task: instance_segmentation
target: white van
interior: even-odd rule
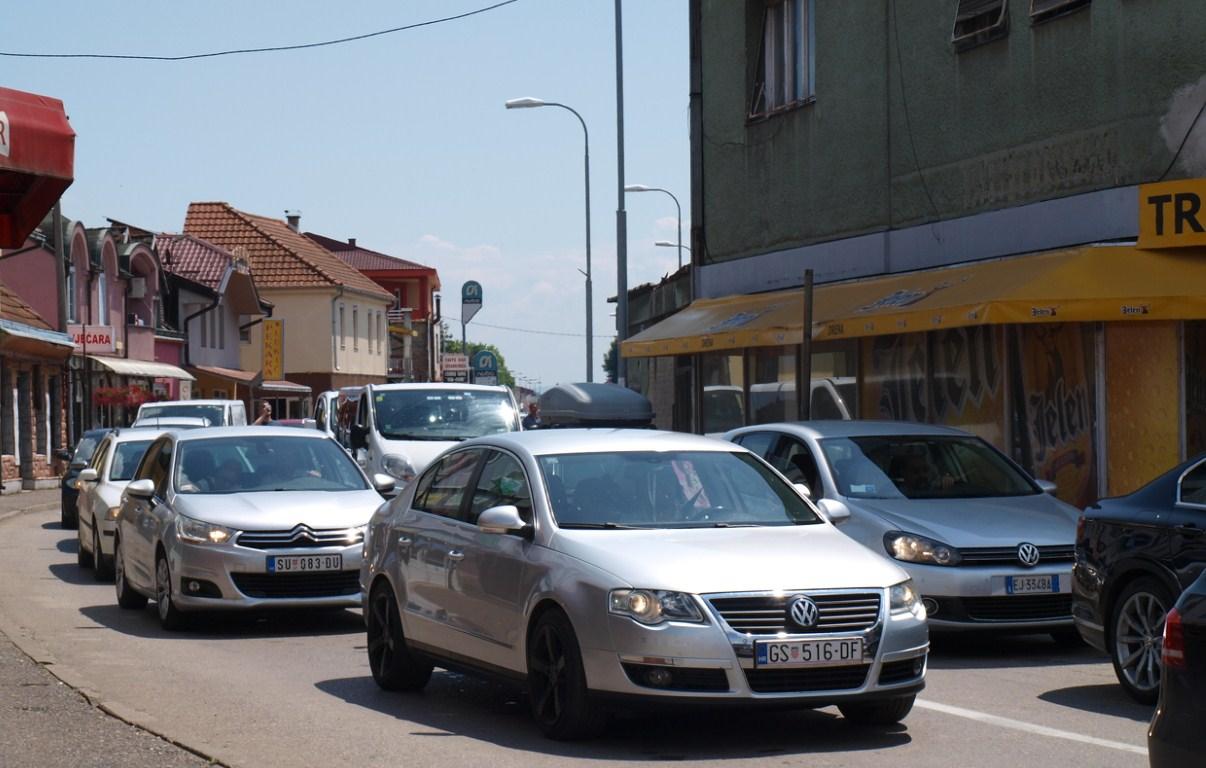
[[[245,426],[247,422],[245,405],[241,400],[198,399],[190,400],[147,402],[140,406],[136,418],[136,422],[152,423],[157,419],[165,419],[175,417],[197,418],[206,420],[209,426]]]
[[[368,385],[359,400],[350,432],[351,448],[358,461],[368,474],[383,473],[395,478],[400,488],[406,485],[442,451],[460,441],[479,436],[520,430],[519,410],[512,393],[507,387],[441,383]]]

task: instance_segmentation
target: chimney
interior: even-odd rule
[[[348,244],[352,249],[356,248],[356,238],[348,238]]]
[[[290,229],[299,233],[301,213],[300,211],[293,211],[287,210],[285,211],[287,223]]]

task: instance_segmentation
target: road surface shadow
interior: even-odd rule
[[[201,639],[242,639],[258,637],[303,637],[364,634],[363,618],[358,610],[342,609],[284,610],[249,613],[233,611],[226,612],[208,611],[189,614],[190,624],[180,631],[170,632],[162,629],[153,607],[150,602],[144,610],[125,610],[114,604],[80,607],[80,613],[97,623],[121,633],[137,637],[192,640]]]
[[[79,543],[78,535],[68,538],[60,539],[55,545],[57,550],[65,554],[75,555],[78,551]]]
[[[51,521],[43,523],[40,527],[45,530],[69,530],[64,528],[59,520]],[[74,529],[72,529],[72,530],[74,534]]]
[[[1120,685],[1114,684],[1080,686],[1058,689],[1041,694],[1038,698],[1054,704],[1093,713],[1109,715],[1146,723],[1152,719],[1153,707],[1141,704],[1131,699],[1124,691]]]
[[[515,687],[437,669],[423,693],[391,693],[380,690],[369,675],[318,681],[316,688],[338,699],[419,726],[411,735],[441,736],[455,734],[509,748],[560,756],[629,761],[666,760],[743,759],[880,749],[903,746],[912,741],[904,725],[882,728],[861,728],[850,724],[832,711],[782,710],[698,709],[673,713],[617,714],[604,737],[588,742],[554,742],[543,737],[531,717],[526,696]]]
[[[93,576],[91,571],[80,567],[74,562],[69,563],[56,563],[48,566],[49,571],[57,578],[66,583],[75,585],[92,584],[96,584],[96,580]],[[71,552],[74,554],[74,547]]]
[[[1068,647],[1057,644],[1047,635],[1004,635],[973,633],[942,633],[931,635],[931,651],[929,666],[935,669],[958,669],[1009,668],[1065,666],[1100,664],[1107,659],[1101,653],[1086,645]]]

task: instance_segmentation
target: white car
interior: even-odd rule
[[[246,409],[244,404],[241,400],[205,399],[148,402],[140,406],[135,421],[142,421],[149,418],[186,417],[206,419],[210,426],[242,426],[247,424]]]
[[[350,431],[351,448],[358,461],[370,475],[380,473],[393,477],[400,487],[405,486],[439,454],[458,442],[479,436],[518,431],[521,427],[518,407],[508,387],[461,384],[405,384],[368,385],[359,399],[355,418]]]
[[[113,577],[113,539],[123,491],[132,478],[143,455],[152,442],[163,434],[163,429],[133,428],[115,429],[104,437],[93,453],[89,466],[83,469],[77,479],[78,497],[77,507],[79,519],[77,560],[80,567],[92,567],[96,580],[103,581]]]

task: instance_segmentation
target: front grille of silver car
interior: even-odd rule
[[[997,565],[1019,565],[1018,546],[1006,547],[961,548],[959,565],[966,566]],[[1038,564],[1053,563],[1067,563],[1074,562],[1074,544],[1066,545],[1037,546],[1040,556]]]
[[[357,528],[326,529],[312,529],[304,525],[299,525],[290,530],[262,531],[251,531],[238,534],[237,545],[263,550],[272,549],[302,549],[340,546],[350,546],[363,543],[363,532]]]
[[[782,594],[749,594],[709,596],[708,601],[732,629],[742,634],[759,635],[859,632],[871,628],[878,622],[881,604],[881,594],[873,592],[841,593],[822,593],[790,592]],[[789,621],[789,602],[801,594],[807,596],[817,605],[819,618],[815,627],[803,630]]]

